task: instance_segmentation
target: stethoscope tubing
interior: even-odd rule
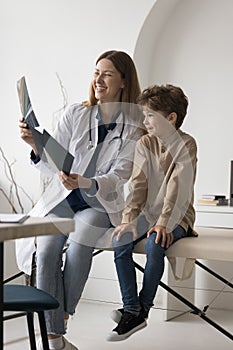
[[[120,143],[119,150],[120,150],[122,146],[122,138],[125,126],[125,116],[124,112],[122,112],[123,118],[122,128],[119,136],[116,136],[112,138],[109,142],[110,145],[114,140],[120,139]],[[91,123],[92,113],[91,111],[89,118],[89,143],[87,147],[88,150],[94,150],[95,147],[94,146],[92,140],[92,132]]]

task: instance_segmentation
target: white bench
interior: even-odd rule
[[[178,241],[169,248],[166,253],[166,257],[180,257],[198,259],[212,260],[227,261],[233,262],[233,229],[204,227],[195,227],[195,231],[198,233],[199,237],[189,237]],[[144,247],[145,243],[145,239],[138,243],[135,247],[134,252],[141,254],[145,254],[145,250]]]
[[[174,261],[174,258],[186,258],[190,269],[192,262],[195,263],[232,288],[233,285],[222,277],[200,263],[197,259],[213,260],[233,262],[233,229],[210,227],[194,227],[199,236],[197,237],[190,237],[179,240],[167,250],[166,255],[169,259]],[[194,314],[196,314],[229,338],[233,341],[233,335],[223,328],[218,324],[206,316],[206,310],[201,310],[190,301],[163,282],[161,280],[160,286],[165,289],[180,301],[190,308]],[[137,254],[145,254],[145,250],[144,248],[146,239],[144,239],[135,246],[134,253]],[[135,266],[142,272],[144,271],[143,267],[136,263]],[[101,240],[99,246],[106,246],[106,234],[104,239],[105,245],[101,244]],[[111,248],[99,248],[105,250],[111,250]]]

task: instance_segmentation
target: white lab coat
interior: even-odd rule
[[[121,216],[124,205],[124,185],[128,180],[131,174],[133,157],[136,142],[142,134],[142,130],[137,128],[137,124],[125,114],[125,123],[122,137],[122,141],[118,138],[121,134],[123,122],[123,113],[117,118],[117,125],[114,129],[109,131],[105,139],[97,160],[95,178],[98,183],[98,190],[96,197],[106,210],[113,226],[121,224]],[[97,113],[97,106],[93,107],[85,107],[81,104],[74,104],[68,108],[62,119],[59,122],[53,136],[65,148],[75,157],[72,167],[71,173],[77,173],[83,175],[88,165],[91,161],[94,151],[87,149],[90,140],[89,127],[91,124],[91,137],[93,145],[96,146],[98,141],[98,120],[95,118]],[[29,213],[30,216],[42,217],[47,215],[52,209],[66,198],[71,192],[64,187],[59,179],[58,174],[54,174],[52,179],[45,191],[35,206]],[[31,267],[32,255],[35,250],[35,237],[20,239],[16,240],[16,257],[19,268],[29,275],[31,272]],[[51,170],[46,163],[41,160],[34,166],[44,173],[51,174]]]

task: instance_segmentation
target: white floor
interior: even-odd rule
[[[208,324],[198,316],[189,313],[167,322],[163,320],[163,310],[152,310],[148,322],[148,326],[133,335],[125,341],[112,343],[106,341],[105,338],[108,333],[114,326],[114,322],[110,319],[109,314],[112,309],[120,307],[117,305],[82,301],[79,305],[75,316],[69,322],[67,338],[77,346],[79,350],[140,350],[144,349],[149,350],[169,350],[173,349],[186,350],[233,350],[233,342],[227,337]],[[4,326],[5,350],[25,350],[30,349],[27,337],[27,330],[25,317],[16,319],[5,321]],[[207,316],[226,329],[233,334],[233,311],[223,311],[209,310]]]

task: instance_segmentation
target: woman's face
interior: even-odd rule
[[[104,58],[99,61],[96,66],[93,77],[92,84],[95,93],[95,97],[100,103],[113,102],[119,102],[122,90],[124,87],[124,80],[121,76],[120,72],[114,67],[113,63],[109,60]]]

